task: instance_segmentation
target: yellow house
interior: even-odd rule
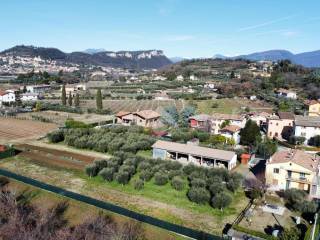
[[[310,196],[315,198],[319,198],[320,194],[319,183],[319,169],[320,157],[316,155],[307,153],[301,150],[290,150],[286,151],[281,151],[277,152],[267,161],[266,166],[266,173],[265,171],[266,183],[270,189],[278,191],[283,190],[294,188],[303,190],[307,192]]]
[[[320,116],[320,101],[314,100],[309,100],[305,101],[305,104],[308,110],[308,116]]]

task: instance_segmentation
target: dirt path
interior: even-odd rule
[[[181,208],[165,203],[146,198],[141,196],[137,196],[116,190],[108,188],[104,185],[92,184],[70,172],[65,172],[33,164],[31,162],[19,159],[15,159],[8,161],[0,162],[0,167],[44,182],[64,188],[68,190],[86,195],[100,200],[109,201],[115,204],[152,216],[162,219],[170,219],[171,222],[185,225],[189,227],[213,233],[221,233],[222,230],[226,223],[231,222],[236,216],[230,216],[222,218],[213,216],[205,213],[197,213],[187,209]]]
[[[48,143],[44,141],[28,141],[28,144],[41,147],[47,147],[45,148],[60,150],[67,151],[80,154],[85,155],[92,157],[107,159],[110,158],[110,155],[93,151],[78,149],[70,147],[65,145],[53,144]]]

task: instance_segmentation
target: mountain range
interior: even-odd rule
[[[268,50],[270,51],[256,52],[251,54],[234,56],[235,57],[227,57],[220,54],[216,54],[213,58],[229,59],[235,59],[239,58],[251,60],[256,61],[268,60],[269,61],[276,61],[283,60],[287,59],[296,64],[302,65],[306,67],[320,67],[320,50],[310,52],[306,52],[297,54],[293,54],[292,52],[285,50]]]
[[[76,52],[66,53],[56,48],[48,48],[31,46],[19,45],[0,52],[0,56],[9,56],[32,57],[40,57],[44,59],[56,60],[58,62],[67,63],[71,63],[89,65],[93,65],[109,67],[114,67],[134,69],[155,69],[163,67],[172,63],[164,54],[162,50],[129,51],[121,51],[115,52],[102,50],[100,51],[92,51],[92,49],[86,52]]]

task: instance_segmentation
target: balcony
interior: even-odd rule
[[[312,183],[305,177],[299,176],[301,177],[289,175],[286,175],[286,180],[297,182],[305,183],[310,184]]]

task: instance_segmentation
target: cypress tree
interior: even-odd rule
[[[66,105],[66,94],[65,85],[63,85],[62,88],[62,92],[61,97],[62,105]]]
[[[75,107],[79,107],[80,106],[80,102],[79,95],[77,92],[75,98],[74,103]]]
[[[102,110],[103,106],[102,100],[102,96],[101,89],[99,89],[97,90],[96,99],[96,106],[98,110]]]
[[[71,90],[69,93],[68,102],[69,106],[72,106],[72,99]]]

